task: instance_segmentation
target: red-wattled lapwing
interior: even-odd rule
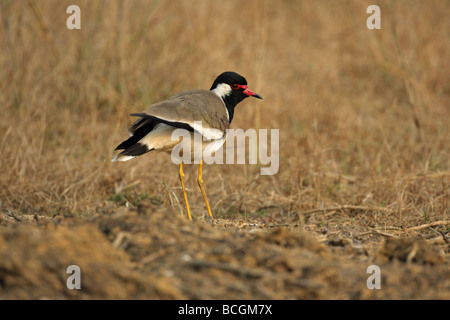
[[[248,97],[263,98],[248,88],[246,79],[235,72],[224,72],[216,78],[209,91],[201,89],[184,91],[164,101],[151,105],[142,113],[130,114],[139,118],[128,130],[131,136],[117,146],[116,150],[123,150],[111,160],[114,161],[126,161],[151,151],[160,152],[170,152],[179,142],[171,138],[173,131],[179,128],[187,129],[191,134],[198,133],[203,137],[202,147],[203,151],[208,143],[215,143],[214,150],[220,149],[226,138],[226,131],[229,127],[234,115],[234,110],[237,104]],[[203,187],[202,172],[202,160],[200,160],[198,176],[198,184],[201,190],[210,218],[212,219],[212,213]],[[184,183],[183,162],[181,161],[179,169],[179,176],[183,191],[188,217],[192,221]],[[194,151],[191,147],[191,157],[194,158]]]

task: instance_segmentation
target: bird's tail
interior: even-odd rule
[[[134,156],[128,156],[120,154],[119,154],[115,156],[110,160],[113,162],[122,161],[126,161],[130,160],[134,158]]]
[[[116,161],[127,161],[132,159],[137,156],[144,154],[154,149],[149,149],[147,145],[145,143],[137,142],[127,147],[121,152],[112,159],[111,161],[115,162]],[[128,140],[130,140],[134,137],[132,137]],[[122,145],[124,144],[123,142]]]

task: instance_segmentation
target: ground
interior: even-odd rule
[[[136,208],[123,207],[115,212],[101,213],[86,217],[13,216],[3,213],[0,222],[0,273],[1,277],[0,296],[4,299],[450,299],[449,237],[423,229],[417,231],[364,228],[355,228],[350,222],[337,225],[319,225],[307,223],[302,229],[298,221],[282,224],[251,219],[222,219],[190,221],[184,216],[163,210],[157,210],[151,202],[143,202]],[[81,290],[67,289],[66,282],[71,274],[65,272],[70,265],[79,265],[81,274]],[[367,281],[374,271],[368,269],[372,264],[380,267],[380,289],[368,289]],[[334,213],[345,216],[339,219],[344,221],[350,210]]]

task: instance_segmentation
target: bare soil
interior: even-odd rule
[[[11,213],[2,213],[0,223],[0,298],[5,299],[450,299],[450,279],[448,235],[429,236],[430,228],[408,233],[403,230],[376,231],[372,228],[360,229],[344,223],[336,227],[308,223],[309,217],[303,227],[293,219],[291,223],[278,224],[273,219],[269,224],[262,219],[216,219],[211,222],[200,220],[189,221],[186,217],[155,206],[149,201],[144,201],[135,208],[122,207],[117,210],[81,217],[18,216]],[[81,272],[81,290],[67,289],[66,282],[69,275],[66,271],[69,265],[79,265]],[[379,265],[381,274],[381,289],[367,289],[367,279],[373,274],[366,271],[370,265]]]

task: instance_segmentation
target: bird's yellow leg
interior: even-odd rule
[[[183,165],[183,161],[182,163],[181,161],[179,171],[179,176],[182,187],[186,207],[188,216],[188,217],[191,221],[192,219],[190,212],[187,196],[185,188],[184,179],[184,173],[182,169]]]
[[[203,187],[202,172],[202,159],[199,165],[198,178],[198,180],[197,181],[202,193],[207,209],[209,215],[211,220],[213,219],[213,216],[210,207],[205,191]]]

